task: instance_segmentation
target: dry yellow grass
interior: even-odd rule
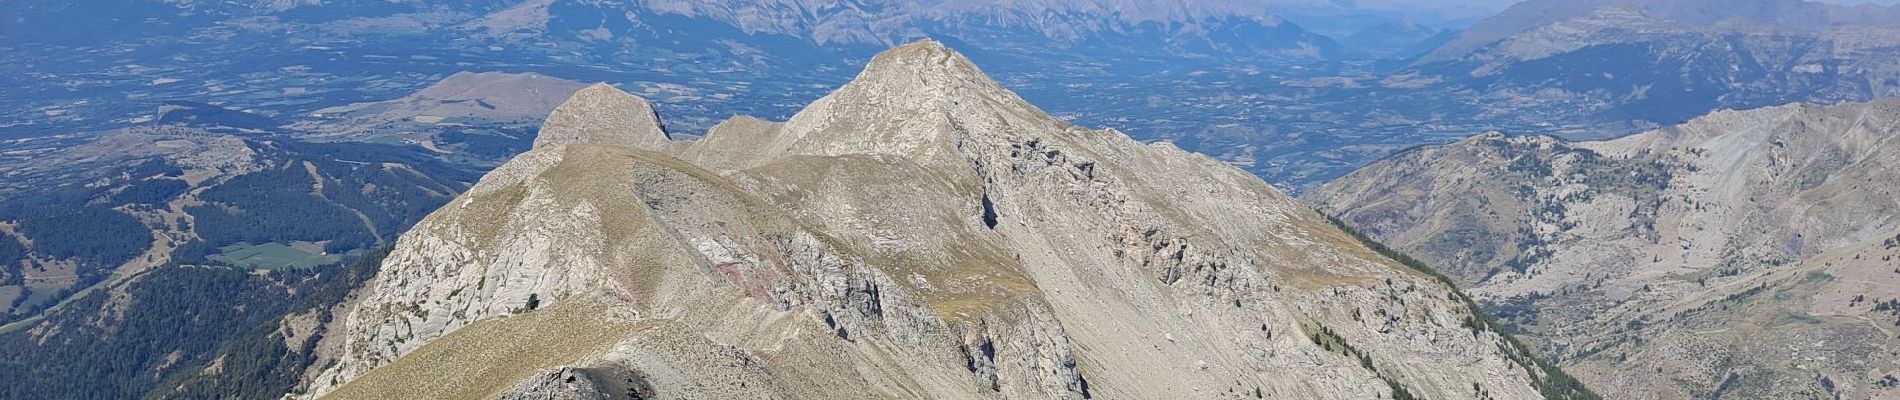
[[[574,362],[587,355],[601,352],[640,329],[641,325],[607,316],[599,302],[577,299],[562,302],[541,310],[508,318],[480,321],[434,341],[388,365],[382,366],[327,395],[325,399],[394,399],[493,398],[540,370]]]

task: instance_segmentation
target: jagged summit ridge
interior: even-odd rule
[[[606,144],[660,151],[665,150],[670,139],[652,105],[646,100],[605,83],[599,83],[576,92],[571,98],[555,109],[543,125],[534,143],[534,148],[580,143]]]

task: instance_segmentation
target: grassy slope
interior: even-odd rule
[[[636,324],[613,319],[599,310],[600,305],[583,300],[562,302],[537,311],[506,318],[479,321],[436,340],[389,364],[375,369],[325,397],[331,399],[387,398],[395,399],[493,398],[540,370],[574,362],[585,356],[603,351],[639,329]]]

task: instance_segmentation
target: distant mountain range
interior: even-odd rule
[[[1638,124],[1672,124],[1719,108],[1754,108],[1796,101],[1821,102],[1863,101],[1900,95],[1900,6],[1846,6],[1796,0],[1586,0],[1535,0],[1522,3],[1477,23],[1421,58],[1415,68],[1462,82],[1467,88],[1496,93],[1512,93],[1534,102],[1551,102],[1581,108],[1602,122],[1632,121]]]
[[[1619,1],[1528,1],[1435,41],[1445,44],[1409,61],[1388,61],[1371,70],[1342,70],[1322,76],[1290,77],[1279,84],[1294,91],[1252,90],[1280,97],[1261,107],[1226,105],[1267,116],[1278,123],[1159,133],[1164,137],[1244,165],[1273,182],[1298,190],[1322,183],[1365,163],[1420,144],[1447,142],[1486,131],[1547,134],[1570,139],[1604,139],[1671,125],[1720,109],[1746,109],[1800,102],[1823,104],[1867,101],[1900,95],[1900,11],[1894,6],[1848,6],[1788,0],[1713,1],[1695,0]],[[1379,48],[1377,42],[1346,41],[1357,48]]]
[[[929,2],[864,0],[632,1],[587,1],[583,0],[461,1],[318,1],[193,2],[112,1],[54,4],[9,3],[0,9],[16,17],[0,23],[0,36],[17,41],[80,42],[114,39],[111,35],[177,34],[217,25],[242,25],[270,31],[289,26],[336,35],[372,36],[426,33],[533,42],[550,40],[631,49],[647,47],[744,46],[767,52],[843,48],[876,49],[927,36],[966,41],[1008,39],[1015,43],[1046,43],[1053,49],[1081,47],[1129,51],[1155,51],[1198,56],[1268,56],[1316,59],[1337,55],[1341,49],[1331,39],[1304,30],[1269,12],[1267,2],[1238,0],[1191,2],[1141,0],[1020,2],[994,1]],[[802,43],[789,49],[773,44]]]

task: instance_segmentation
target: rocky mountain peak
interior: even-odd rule
[[[868,103],[895,110],[946,112],[950,111],[967,112],[969,105],[983,105],[991,108],[1034,109],[1032,105],[998,83],[962,54],[932,39],[922,40],[893,48],[877,55],[855,79],[829,96],[847,101]]]
[[[958,144],[974,140],[993,142],[1031,129],[1065,132],[1072,127],[1053,118],[990,78],[966,57],[936,41],[926,39],[882,52],[852,81],[795,115],[767,148],[771,153],[817,155],[868,154],[902,155],[919,158],[951,155]]]
[[[596,397],[631,389],[580,385],[584,381],[637,383],[639,395],[726,398],[1193,398],[1215,391],[1292,398],[1385,398],[1403,392],[1450,399],[1477,387],[1500,398],[1533,398],[1539,393],[1580,393],[1491,328],[1473,325],[1475,312],[1452,287],[1385,258],[1245,171],[1166,145],[1147,145],[1114,132],[1082,130],[1048,116],[985,76],[962,55],[925,40],[883,53],[853,82],[812,104],[783,125],[739,117],[667,155],[629,150],[665,140],[645,101],[603,85],[583,90],[553,114],[539,141],[546,146],[518,155],[402,236],[347,317],[333,321],[338,359],[313,379],[313,394],[344,398],[547,398],[566,393]]]
[[[899,79],[919,83],[960,83],[978,86],[992,86],[997,85],[966,57],[933,39],[923,39],[918,41],[891,49],[877,55],[855,81],[861,82]]]
[[[604,144],[662,151],[670,139],[653,107],[644,99],[604,83],[599,83],[578,91],[568,100],[554,110],[543,125],[534,143],[534,148],[580,143]]]

